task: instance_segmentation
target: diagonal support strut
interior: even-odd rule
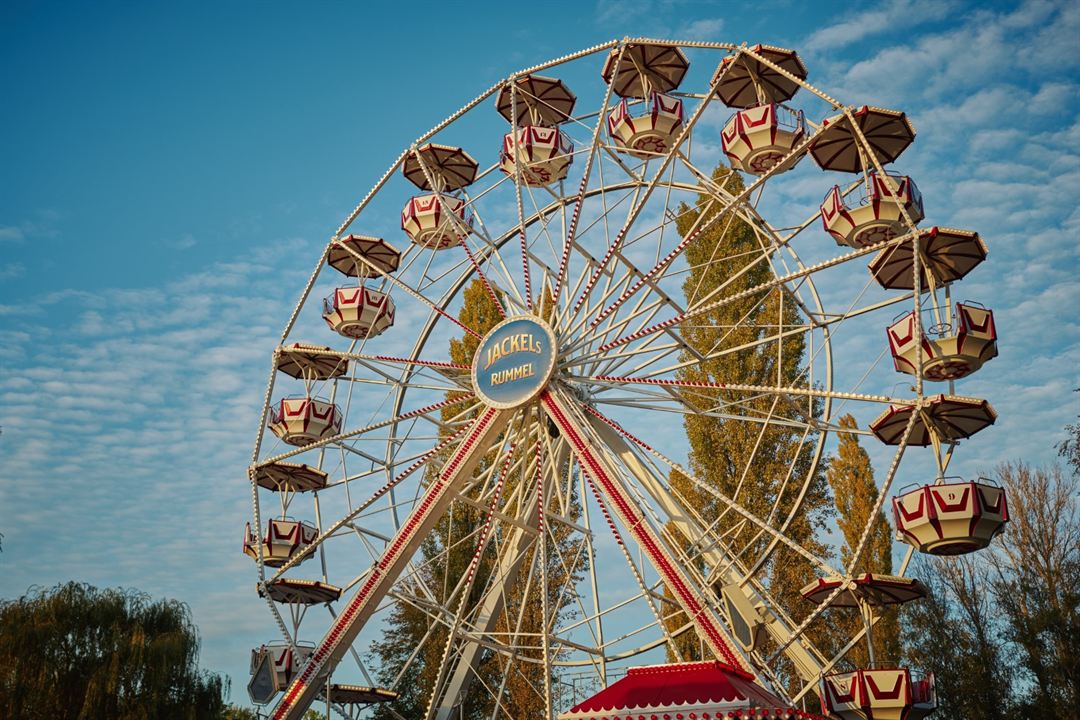
[[[757,674],[752,666],[737,649],[736,643],[728,635],[715,612],[705,598],[701,596],[665,550],[663,542],[649,523],[634,499],[620,481],[618,472],[612,467],[607,459],[596,451],[584,429],[588,424],[576,411],[572,402],[561,391],[548,389],[540,397],[541,403],[550,418],[570,445],[579,463],[605,496],[621,523],[628,531],[667,587],[671,590],[676,599],[716,657],[729,665],[753,675]]]
[[[449,505],[453,495],[452,489],[464,478],[469,478],[500,432],[504,430],[514,413],[486,407],[475,420],[436,478],[431,484],[359,588],[339,614],[309,660],[289,686],[271,714],[271,720],[299,720],[314,701],[324,681],[351,646],[359,633],[406,566],[424,538],[432,529]]]

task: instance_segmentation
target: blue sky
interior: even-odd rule
[[[248,649],[272,636],[270,617],[254,595],[252,563],[240,554],[240,531],[251,510],[245,475],[271,348],[323,244],[348,211],[410,141],[504,75],[521,67],[623,35],[766,43],[797,48],[810,68],[810,80],[839,98],[907,110],[921,135],[909,164],[939,224],[979,229],[991,246],[991,260],[965,283],[964,291],[999,310],[1002,355],[962,388],[965,394],[991,398],[1002,419],[966,446],[962,467],[971,473],[1012,457],[1050,462],[1063,425],[1080,412],[1080,330],[1075,311],[1080,299],[1080,5],[1066,2],[972,3],[911,1],[893,4],[651,2],[547,3],[529,17],[515,4],[305,4],[6,3],[0,9],[0,134],[0,533],[0,597],[73,578],[99,585],[126,585],[188,601],[204,636],[203,665],[232,675],[236,700],[243,697]]]

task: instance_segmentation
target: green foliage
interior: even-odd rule
[[[144,593],[119,589],[98,590],[88,585],[72,582],[46,590],[34,590],[16,600],[0,602],[0,699],[0,717],[11,720],[70,718],[74,720],[192,720],[218,716],[224,709],[223,694],[227,688],[221,677],[198,669],[199,639],[186,605],[174,600],[153,601]]]
[[[879,497],[870,458],[854,433],[839,431],[837,454],[830,461],[826,476],[831,489],[837,513],[837,523],[844,539],[840,551],[841,561],[849,574],[869,573],[892,574],[892,529],[881,510],[874,519],[869,538],[858,563],[851,566],[852,557]],[[895,665],[901,655],[899,627],[896,610],[886,609],[872,631],[878,663],[889,666]],[[863,624],[856,611],[832,610],[830,621],[837,638],[845,640],[854,636]],[[847,660],[854,668],[869,667],[869,655],[863,643],[848,652]],[[854,417],[845,414],[838,422],[840,429],[854,430],[857,426]],[[840,647],[829,647],[830,652]]]
[[[832,510],[822,468],[812,472],[814,438],[796,429],[775,424],[765,425],[703,414],[687,414],[683,420],[690,446],[690,469],[698,479],[735,498],[758,517],[778,517],[777,524],[792,513],[786,533],[815,553],[824,555],[827,549],[815,538]],[[778,340],[783,330],[801,323],[795,302],[782,288],[762,290],[714,309],[680,327],[681,338],[698,353],[711,355],[710,359],[690,364],[678,371],[679,380],[780,386],[806,386],[801,370],[806,348],[804,335],[796,332]],[[720,220],[688,246],[684,256],[691,269],[682,285],[688,306],[707,298],[728,297],[761,286],[773,277],[769,263],[762,259],[762,244],[751,225],[732,214]],[[770,538],[753,531],[706,493],[678,473],[672,473],[671,487],[726,537],[732,549],[750,563],[761,555]],[[751,397],[722,390],[694,391],[696,405],[738,415],[806,418],[812,408],[774,396]],[[803,558],[782,546],[774,551],[767,565],[770,589],[785,609],[795,609],[802,601],[797,590],[813,576],[813,570]],[[702,220],[718,213],[711,194],[702,192],[693,208],[681,206],[677,228],[684,237]],[[713,172],[714,183],[735,195],[744,190],[740,174],[722,165]],[[679,641],[684,659],[698,658],[700,641],[689,632]],[[680,611],[667,621],[668,628],[680,627],[686,621]],[[798,496],[808,475],[810,483],[800,504]],[[684,362],[693,359],[689,353],[682,353]]]

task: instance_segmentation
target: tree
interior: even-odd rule
[[[988,720],[1010,717],[1073,718],[1080,703],[1080,500],[1077,496],[1080,477],[1064,473],[1058,466],[1042,470],[1022,463],[1005,463],[997,467],[997,480],[1007,491],[1010,521],[1005,530],[986,551],[957,558],[919,559],[914,569],[931,590],[930,597],[905,609],[903,626],[910,666],[936,673],[941,718]]]
[[[976,556],[944,558],[919,556],[913,564],[913,574],[928,586],[929,595],[920,601],[908,604],[903,611],[904,642],[908,666],[923,673],[934,673],[939,709],[934,717],[959,720],[1002,720],[1013,717],[1010,663],[1005,662],[1007,652],[1000,638],[1001,626],[996,614],[985,560]]]
[[[1067,425],[1065,429],[1069,437],[1057,445],[1060,457],[1064,457],[1075,475],[1080,475],[1080,416],[1078,416],[1078,422]],[[1080,387],[1073,391],[1080,392]]]
[[[99,590],[85,584],[70,582],[47,590],[36,589],[15,600],[0,602],[0,708],[0,717],[15,720],[70,718],[81,720],[190,720],[218,716],[224,709],[223,693],[228,689],[222,677],[198,669],[199,639],[187,606],[175,600],[152,601],[148,595],[133,590],[115,589]]]
[[[776,518],[776,525],[793,512],[786,534],[818,555],[826,555],[826,547],[815,538],[832,510],[822,467],[811,473],[813,435],[779,424],[765,425],[701,413],[683,417],[690,448],[689,469],[700,481],[732,497],[760,518]],[[750,292],[745,298],[722,305],[680,327],[682,339],[693,351],[709,358],[696,363],[691,352],[681,353],[688,364],[676,373],[684,381],[791,386],[807,386],[802,373],[806,337],[793,332],[778,340],[783,330],[801,324],[795,301],[783,287]],[[721,298],[754,289],[773,279],[769,263],[759,260],[763,249],[756,231],[741,218],[728,216],[703,233],[684,251],[690,269],[682,286],[688,306],[723,286]],[[709,523],[716,521],[716,531],[743,560],[759,558],[771,538],[755,532],[710,495],[676,471],[670,478],[672,490]],[[767,564],[768,587],[784,609],[803,611],[798,590],[815,575],[808,561],[784,546],[779,546]],[[726,411],[751,415],[807,419],[810,408],[777,395],[748,397],[719,390],[694,391],[694,403],[707,408],[737,403]],[[719,212],[711,193],[701,192],[693,207],[681,206],[676,228],[685,237],[699,222]],[[735,196],[745,188],[739,173],[721,164],[712,174],[715,184]],[[692,631],[677,642],[684,659],[700,658],[700,642]],[[665,622],[670,630],[686,624],[685,615],[676,611]],[[809,475],[807,492],[799,505],[798,494]],[[685,542],[670,526],[668,535]]]
[[[850,414],[839,418],[838,446],[836,456],[831,459],[826,475],[833,496],[837,514],[837,523],[843,537],[840,554],[842,564],[849,574],[871,573],[892,574],[892,529],[881,510],[874,518],[866,546],[857,563],[850,563],[879,496],[869,455],[861,446],[857,437],[851,430],[858,428],[855,419]],[[898,618],[895,609],[885,609],[872,631],[877,659],[888,664],[898,662],[901,654]],[[853,637],[862,626],[862,621],[853,610],[831,610],[831,622],[837,631],[834,635],[841,639]],[[860,643],[848,653],[847,659],[854,667],[863,668],[870,667],[867,648]]]
[[[433,626],[431,615],[415,605],[397,602],[392,609],[385,633],[373,646],[380,665],[380,681],[391,685],[419,645],[421,650],[405,672],[404,680],[395,684],[400,696],[393,706],[376,708],[375,717],[381,720],[397,717],[423,717],[430,692],[435,685],[447,637],[447,627],[441,622]],[[478,506],[455,502],[421,545],[426,585],[440,594],[435,601],[455,611],[460,597],[450,595],[458,579],[464,576],[475,551],[475,535],[469,535],[484,522],[486,512]],[[500,698],[502,713],[515,717],[534,717],[543,714],[544,702],[535,689],[543,686],[543,664],[517,659]],[[541,603],[524,600],[529,592],[534,599],[539,589],[526,583],[530,574],[522,569],[516,582],[506,589],[505,607],[495,629],[501,639],[520,628],[521,637],[538,638],[541,621]],[[560,614],[573,599],[572,593],[560,593],[562,586],[575,581],[563,569],[551,544],[557,545],[563,557],[578,557],[567,526],[548,527],[548,574],[552,612]],[[504,318],[484,282],[478,278],[465,288],[459,320],[483,336]],[[489,692],[471,692],[463,700],[461,718],[486,718],[492,715],[493,702]],[[494,564],[491,550],[482,555],[471,591],[465,601],[469,608],[481,601]],[[480,339],[467,334],[449,341],[450,362],[471,365]],[[480,661],[476,674],[488,688],[497,688],[501,683],[488,681],[505,673],[505,657],[489,652]],[[451,433],[451,421],[461,422],[459,405],[442,409],[444,425],[439,434],[444,437]],[[502,497],[514,497],[515,483],[531,481],[531,474],[508,477]],[[473,476],[480,477],[499,461],[496,450],[481,461]],[[426,483],[437,475],[450,450],[427,465]],[[530,661],[540,657],[539,647],[519,653]],[[534,548],[526,562],[539,563],[539,557]],[[503,507],[503,512],[512,516],[519,514],[516,507]],[[539,310],[542,315],[553,310],[546,301]],[[447,392],[448,400],[461,396],[462,392]],[[472,411],[464,419],[471,420],[479,411]],[[574,506],[566,514],[573,520]]]
[[[1004,463],[997,468],[997,478],[1009,494],[1010,524],[990,558],[994,570],[992,585],[999,610],[1006,623],[1006,636],[1018,650],[1018,657],[1030,680],[1025,686],[1019,699],[1021,715],[1031,717],[1060,718],[1073,717],[1080,706],[1080,500],[1077,495],[1080,481],[1076,475],[1068,476],[1056,466],[1048,470],[1033,468],[1023,463]]]

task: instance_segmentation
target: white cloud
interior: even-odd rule
[[[164,240],[161,243],[166,247],[176,250],[186,250],[195,246],[197,242],[193,235],[189,233],[187,233],[177,237]]]
[[[25,237],[23,230],[16,226],[4,226],[0,228],[0,243],[7,242],[18,243],[23,241]]]
[[[946,17],[955,12],[956,4],[952,2],[942,2],[931,0],[903,0],[888,5],[856,13],[842,19],[838,23],[824,27],[810,35],[802,45],[805,50],[815,52],[841,48],[869,37],[888,32],[894,32]]]
[[[723,40],[719,34],[724,29],[724,22],[722,18],[703,18],[691,22],[678,28],[675,33],[675,38],[680,39],[718,42]]]
[[[4,467],[0,493],[5,539],[0,595],[11,598],[30,586],[78,578],[99,585],[125,585],[187,601],[198,619],[247,631],[244,643],[257,644],[270,629],[260,600],[254,596],[252,566],[239,552],[239,534],[251,508],[244,476],[261,401],[267,363],[279,329],[292,306],[279,289],[302,287],[310,264],[312,247],[290,241],[259,255],[290,258],[271,274],[257,262],[245,266],[224,264],[156,288],[56,292],[28,301],[6,317],[0,345],[5,372],[0,375],[0,466]],[[238,641],[205,631],[205,666],[236,669],[244,657],[223,655],[224,644]]]
[[[25,274],[25,266],[19,262],[14,262],[12,263],[8,263],[0,264],[0,280],[14,279],[20,277]]]

